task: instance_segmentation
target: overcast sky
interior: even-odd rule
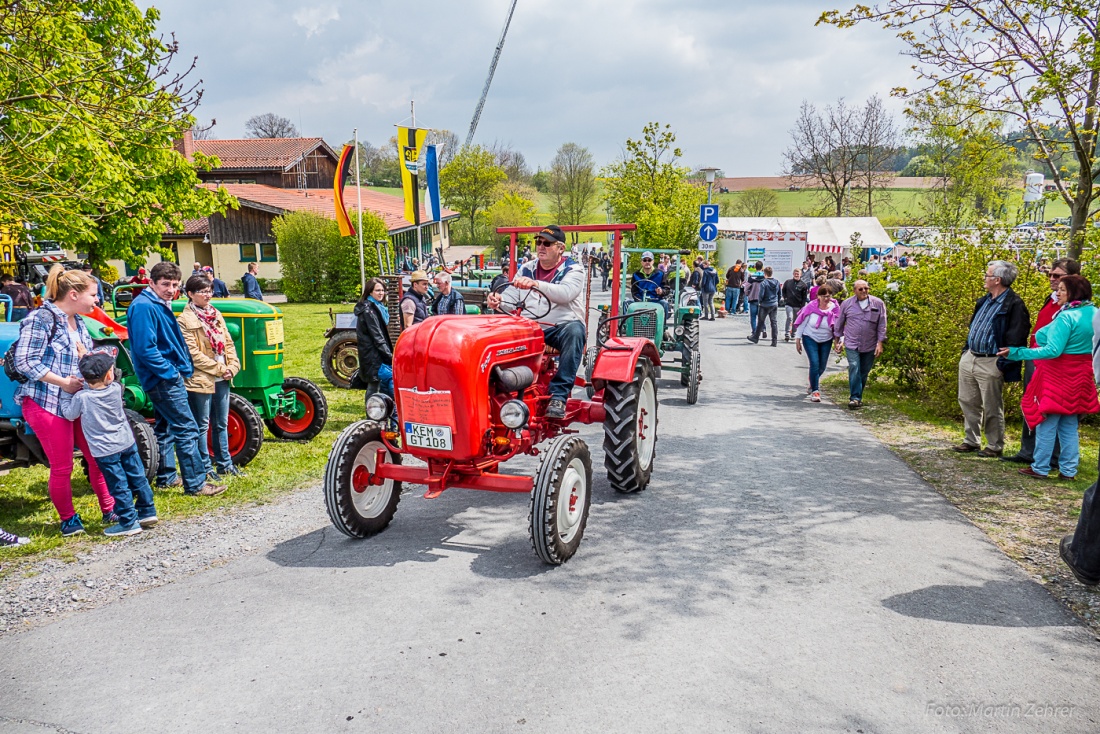
[[[729,176],[778,175],[792,125],[802,99],[824,105],[842,96],[858,102],[877,92],[899,116],[901,104],[889,98],[890,88],[911,82],[910,59],[899,54],[902,45],[890,32],[871,26],[845,31],[813,24],[823,10],[851,6],[837,0],[519,0],[475,139],[477,143],[507,142],[524,154],[531,167],[546,166],[560,144],[572,141],[588,147],[601,165],[617,158],[627,137],[638,137],[646,121],[672,124],[688,166],[720,166]],[[510,1],[506,0],[304,0],[158,0],[162,32],[175,32],[183,58],[196,57],[205,92],[198,116],[201,122],[216,118],[215,137],[243,138],[246,118],[268,111],[289,117],[303,133],[339,146],[359,127],[360,138],[380,146],[409,115],[409,98],[414,97],[418,126],[451,129],[464,141]]]

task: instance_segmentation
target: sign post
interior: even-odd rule
[[[718,234],[718,219],[719,207],[715,204],[705,204],[700,206],[700,226],[699,230],[700,246],[700,251],[715,251],[717,246],[716,242]]]

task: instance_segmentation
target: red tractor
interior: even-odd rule
[[[547,563],[561,565],[575,553],[583,536],[591,500],[592,470],[589,447],[570,427],[575,424],[603,424],[605,467],[611,487],[625,494],[644,490],[650,479],[657,437],[657,401],[655,375],[660,365],[657,349],[647,338],[618,338],[613,319],[590,377],[596,391],[590,400],[569,398],[564,419],[546,418],[550,382],[557,369],[556,352],[547,349],[537,316],[550,311],[550,303],[534,288],[516,302],[505,302],[497,315],[434,317],[404,332],[395,346],[393,363],[395,399],[380,393],[367,398],[368,419],[348,426],[335,441],[325,469],[324,489],[328,514],[338,530],[353,538],[367,538],[385,529],[395,514],[403,483],[427,485],[426,499],[436,498],[446,489],[459,488],[530,494],[529,532],[536,554]],[[499,472],[501,464],[519,454],[542,457],[534,477]],[[634,230],[633,224],[562,227],[566,231],[612,231],[617,251],[622,231]],[[405,454],[422,461],[424,465],[402,465]],[[516,237],[513,232],[511,262],[515,262]],[[585,378],[579,376],[575,385],[586,386]],[[515,232],[539,232],[538,227]],[[531,319],[519,315],[525,308]]]

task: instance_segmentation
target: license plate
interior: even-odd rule
[[[448,451],[452,449],[452,437],[451,428],[447,426],[439,426],[417,423],[405,422],[405,435],[408,446],[438,450]]]

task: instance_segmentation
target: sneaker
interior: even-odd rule
[[[222,480],[222,476],[218,472],[214,471],[209,471],[206,476],[206,481],[210,483],[217,483]]]
[[[113,510],[102,514],[102,518],[103,524],[107,525],[116,524],[119,522],[119,517]]]
[[[820,391],[813,391],[810,398],[811,402],[815,402],[819,403],[821,402]]]
[[[850,410],[855,410],[860,408],[862,404],[860,400],[856,399],[849,400],[848,406]]]
[[[217,485],[207,482],[203,486],[200,490],[192,493],[186,493],[190,496],[195,496],[210,497],[218,495],[226,491],[227,487],[226,485]]]
[[[1081,583],[1087,586],[1095,586],[1100,584],[1100,580],[1089,576],[1079,569],[1073,560],[1071,547],[1073,538],[1072,534],[1063,537],[1059,546],[1059,554],[1064,563],[1068,566],[1075,577]]]
[[[222,476],[231,476],[237,478],[244,478],[248,476],[245,472],[235,465],[231,465],[227,470],[221,472]]]
[[[545,414],[546,418],[553,419],[564,419],[566,410],[566,406],[565,402],[559,399],[551,399],[548,406]]]
[[[30,538],[15,535],[0,529],[0,547],[18,547],[30,543]]]
[[[109,527],[104,530],[104,535],[110,537],[121,537],[139,534],[142,532],[142,526],[136,521],[127,526],[120,524],[116,524]]]
[[[61,522],[61,536],[67,537],[85,533],[85,529],[79,514],[74,514],[70,519]]]
[[[147,529],[153,527],[158,524],[159,520],[156,515],[146,517],[142,518],[139,517],[137,521],[138,523],[143,529]]]
[[[158,481],[156,484],[156,489],[167,489],[171,488],[180,487],[183,485],[183,481],[178,475],[175,479],[167,483]]]
[[[1048,475],[1039,473],[1035,471],[1030,467],[1019,468],[1018,471],[1019,474],[1039,479],[1047,479]]]

